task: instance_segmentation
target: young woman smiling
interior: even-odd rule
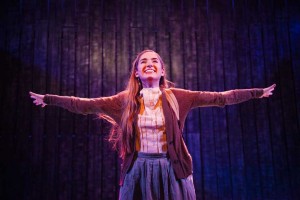
[[[52,105],[61,107],[67,109],[72,112],[83,114],[96,114],[107,120],[114,125],[110,134],[110,140],[119,151],[120,155],[123,159],[123,163],[121,167],[119,199],[196,199],[192,173],[192,159],[182,137],[182,131],[186,117],[190,110],[196,107],[213,106],[222,106],[240,103],[255,98],[269,97],[276,86],[275,84],[267,88],[239,89],[222,92],[215,92],[193,91],[182,89],[173,88],[166,77],[165,68],[164,64],[159,54],[151,50],[145,50],[138,54],[133,63],[130,77],[127,86],[125,90],[113,96],[96,98],[86,98],[52,95],[48,94],[44,95],[29,92],[34,103],[43,107],[47,105]]]

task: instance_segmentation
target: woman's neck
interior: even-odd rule
[[[159,86],[159,82],[144,82],[142,83],[143,87],[144,88],[158,88]]]

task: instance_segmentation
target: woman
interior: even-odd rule
[[[261,89],[243,89],[220,92],[211,92],[193,91],[171,88],[166,78],[165,67],[161,57],[155,52],[151,50],[143,50],[136,58],[133,63],[131,74],[126,90],[119,93],[113,96],[97,98],[85,98],[51,95],[41,95],[30,92],[31,98],[35,99],[34,103],[43,107],[49,104],[65,108],[72,112],[84,114],[98,114],[111,122],[114,126],[113,130],[110,134],[110,141],[119,149],[120,155],[123,159],[123,163],[121,167],[120,182],[121,187],[118,199],[196,199],[192,175],[192,159],[187,149],[182,136],[183,127],[187,114],[192,108],[206,106],[221,106],[240,103],[255,98],[269,97],[274,89],[275,84],[267,88]]]

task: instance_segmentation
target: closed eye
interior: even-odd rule
[[[140,63],[142,64],[146,62],[146,61],[145,57],[144,59],[141,59]]]

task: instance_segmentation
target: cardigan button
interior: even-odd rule
[[[173,141],[170,141],[169,144],[172,145],[173,143]]]

